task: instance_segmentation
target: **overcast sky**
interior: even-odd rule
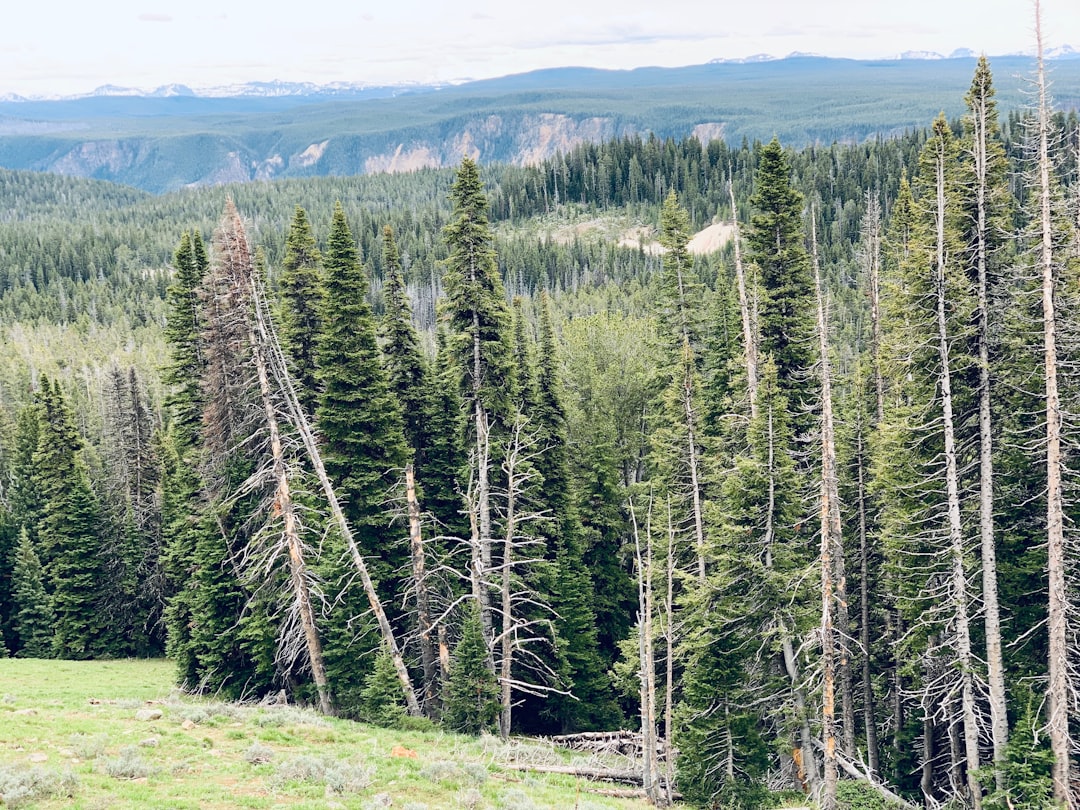
[[[15,0],[5,6],[0,34],[0,93],[42,94],[87,92],[104,83],[148,89],[175,81],[195,87],[268,80],[381,83],[423,82],[492,77],[544,67],[578,65],[613,68],[699,64],[714,58],[739,58],[762,52],[780,56],[796,51],[855,58],[888,58],[908,49],[948,53],[961,46],[992,55],[1027,50],[1033,46],[1033,4],[1028,0],[757,0],[736,3],[717,0],[415,0],[352,0],[340,3],[268,0],[106,0],[98,3],[69,0]],[[1071,44],[1080,49],[1080,1],[1043,0],[1046,46]]]

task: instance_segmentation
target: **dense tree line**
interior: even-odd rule
[[[1075,521],[1076,279],[1080,261],[1075,119],[1051,115],[1045,100],[1033,113],[1000,123],[988,64],[980,60],[962,118],[893,140],[830,148],[632,138],[585,146],[534,168],[481,168],[466,158],[456,172],[239,187],[207,243],[203,192],[152,198],[119,190],[83,223],[49,220],[51,194],[96,195],[95,185],[2,176],[47,224],[34,243],[18,220],[0,227],[3,311],[13,315],[6,342],[52,321],[110,336],[114,363],[16,352],[0,380],[0,631],[8,655],[74,657],[169,654],[185,687],[240,698],[280,691],[344,716],[385,723],[439,722],[464,732],[544,733],[630,727],[675,743],[677,762],[646,757],[645,790],[658,805],[676,788],[702,806],[760,807],[770,789],[809,792],[830,809],[857,790],[928,806],[1047,807],[1066,802],[1072,704],[1063,692],[1075,660],[1071,536]],[[543,223],[616,213],[649,223],[662,250],[622,248],[582,236],[553,239]],[[719,254],[695,257],[687,247],[695,230],[718,219],[730,223],[733,237]],[[162,223],[196,221],[173,245],[164,271]],[[148,333],[155,352],[118,351]],[[142,255],[127,245],[152,232]],[[1037,699],[1049,677],[1051,704]]]

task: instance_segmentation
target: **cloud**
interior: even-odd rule
[[[173,17],[171,15],[158,13],[145,13],[138,15],[137,19],[141,22],[167,23],[173,21]]]

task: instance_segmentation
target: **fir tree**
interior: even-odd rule
[[[319,394],[319,381],[316,369],[317,343],[321,328],[322,292],[322,259],[314,238],[305,210],[297,205],[286,239],[280,282],[281,292],[281,312],[280,335],[283,347],[292,361],[290,369],[300,399],[309,417],[314,413]]]
[[[754,211],[747,234],[749,261],[756,265],[762,292],[759,317],[760,353],[772,355],[781,389],[791,400],[792,413],[805,413],[814,402],[813,386],[809,383],[807,373],[814,363],[812,284],[810,260],[805,248],[802,221],[803,196],[791,186],[791,167],[778,140],[774,139],[762,148],[755,180],[755,192],[751,199]],[[796,428],[805,428],[805,416]]]
[[[46,591],[42,568],[27,531],[23,529],[20,533],[19,542],[15,550],[12,572],[12,591],[15,609],[12,616],[12,627],[19,640],[17,656],[32,658],[50,658],[53,654],[54,616],[50,598]]]
[[[72,414],[57,383],[44,379],[42,384],[39,441],[34,455],[35,483],[42,495],[43,505],[39,534],[42,561],[47,567],[55,621],[54,651],[58,657],[81,659],[119,653],[118,640],[109,616],[103,610],[110,583],[105,571],[98,529],[100,525],[100,508],[91,488],[87,470],[81,455],[82,442],[75,428]]]
[[[368,281],[340,203],[335,206],[324,264],[321,324],[317,355],[320,396],[316,416],[326,469],[344,501],[345,512],[360,552],[371,560],[371,572],[383,604],[398,604],[403,585],[400,578],[408,559],[408,546],[396,527],[390,528],[386,510],[388,494],[408,459],[399,406],[389,390],[376,341],[376,324],[367,300]],[[357,619],[367,613],[367,598],[353,583],[354,572],[333,534],[321,573],[327,584],[328,597],[335,608],[323,628],[326,671],[339,709],[346,717],[355,713],[363,686],[362,670],[356,661],[370,658],[371,650],[357,643],[366,622]]]
[[[466,734],[476,735],[494,728],[499,711],[499,687],[488,663],[488,651],[477,609],[471,605],[461,625],[461,637],[453,653],[444,702],[443,723],[448,729]]]
[[[431,440],[428,424],[431,413],[429,372],[412,319],[412,312],[403,277],[399,251],[391,228],[388,224],[383,230],[383,266],[385,278],[383,296],[385,312],[380,324],[383,356],[387,374],[389,390],[398,403],[403,417],[405,439],[411,449],[420,482],[424,483],[424,451]]]
[[[184,232],[175,253],[173,261],[175,272],[174,281],[166,293],[167,319],[163,334],[170,347],[170,360],[163,370],[162,379],[168,389],[166,404],[172,414],[180,443],[186,449],[196,443],[201,424],[203,399],[200,387],[204,364],[200,342],[200,324],[198,290],[208,270],[209,262],[201,236],[196,232]]]

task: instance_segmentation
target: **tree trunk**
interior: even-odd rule
[[[860,644],[863,653],[862,668],[863,713],[868,763],[871,777],[878,775],[880,765],[879,746],[875,713],[875,702],[872,680],[869,597],[869,555],[867,529],[866,499],[862,413],[860,408],[858,419],[856,439],[857,465],[857,484],[860,560]],[[844,753],[853,754],[853,748]]]
[[[978,727],[976,723],[973,667],[974,663],[971,647],[967,584],[964,566],[964,552],[959,487],[959,478],[955,435],[946,311],[946,158],[943,145],[935,163],[935,215],[936,247],[933,271],[937,310],[938,349],[940,366],[939,386],[941,394],[942,425],[944,438],[945,475],[949,545],[952,565],[952,601],[957,663],[960,669],[963,736],[969,799],[974,810],[979,810],[981,803],[981,789],[975,773],[979,763]]]
[[[822,732],[824,747],[824,777],[820,803],[821,810],[836,810],[838,774],[835,711],[835,693],[836,679],[839,674],[844,695],[844,734],[852,736],[849,751],[854,749],[854,725],[848,715],[851,710],[850,675],[845,654],[840,653],[840,672],[836,671],[837,644],[833,618],[834,598],[841,604],[845,601],[838,584],[843,582],[843,548],[840,519],[831,392],[827,316],[822,292],[816,240],[816,220],[811,208],[811,237],[820,357],[822,422],[821,430],[820,554],[822,611],[821,618],[822,658]],[[840,635],[846,635],[846,630],[841,624]],[[842,685],[847,674],[847,689]]]
[[[972,121],[974,129],[972,147],[976,181],[976,246],[979,379],[979,454],[980,458],[979,515],[985,633],[995,782],[998,790],[1005,790],[1003,767],[1007,758],[1008,726],[1006,692],[1002,651],[997,581],[993,507],[993,452],[989,347],[990,336],[987,267],[988,257],[987,193],[988,189],[988,98],[984,93],[973,97]]]
[[[501,689],[501,707],[499,719],[500,737],[506,741],[510,734],[512,706],[511,693],[511,677],[513,656],[512,575],[514,543],[516,528],[516,488],[515,479],[516,449],[511,447],[507,459],[508,465],[506,470],[508,481],[503,550],[501,588],[501,609],[502,617],[500,637],[501,641],[500,646],[499,677]]]
[[[422,537],[419,502],[417,498],[413,465],[410,461],[405,467],[406,491],[413,576],[413,587],[415,592],[421,659],[424,681],[423,685],[425,714],[434,718],[438,713],[440,691],[431,621],[430,598],[426,577],[425,554]]]
[[[705,542],[703,508],[698,457],[698,450],[696,446],[696,413],[693,400],[694,367],[689,343],[687,340],[684,344],[684,363],[685,375],[683,383],[682,397],[688,437],[688,463],[691,479],[692,508],[693,512],[698,575],[699,582],[703,584],[706,578]]]
[[[1046,409],[1048,587],[1048,732],[1054,757],[1052,773],[1054,800],[1060,807],[1075,807],[1070,786],[1070,748],[1067,631],[1068,601],[1065,580],[1065,550],[1064,546],[1061,437],[1062,423],[1057,366],[1053,244],[1049,145],[1050,111],[1045,77],[1040,0],[1035,0],[1038,98],[1037,127],[1039,220],[1041,235],[1038,263],[1042,278],[1042,303],[1044,327],[1044,361]]]
[[[670,495],[668,495],[667,506],[668,540],[666,554],[665,640],[666,644],[664,730],[665,784],[668,804],[673,804],[674,778],[673,719],[674,655],[674,604],[675,530],[672,520]]]
[[[642,785],[649,803],[657,807],[663,803],[664,796],[660,782],[656,740],[655,671],[654,646],[652,620],[652,579],[651,502],[646,527],[646,552],[643,558],[638,528],[632,502],[630,508],[635,547],[636,564],[638,575],[639,613],[638,631],[639,639],[640,695],[643,758],[642,756]]]

